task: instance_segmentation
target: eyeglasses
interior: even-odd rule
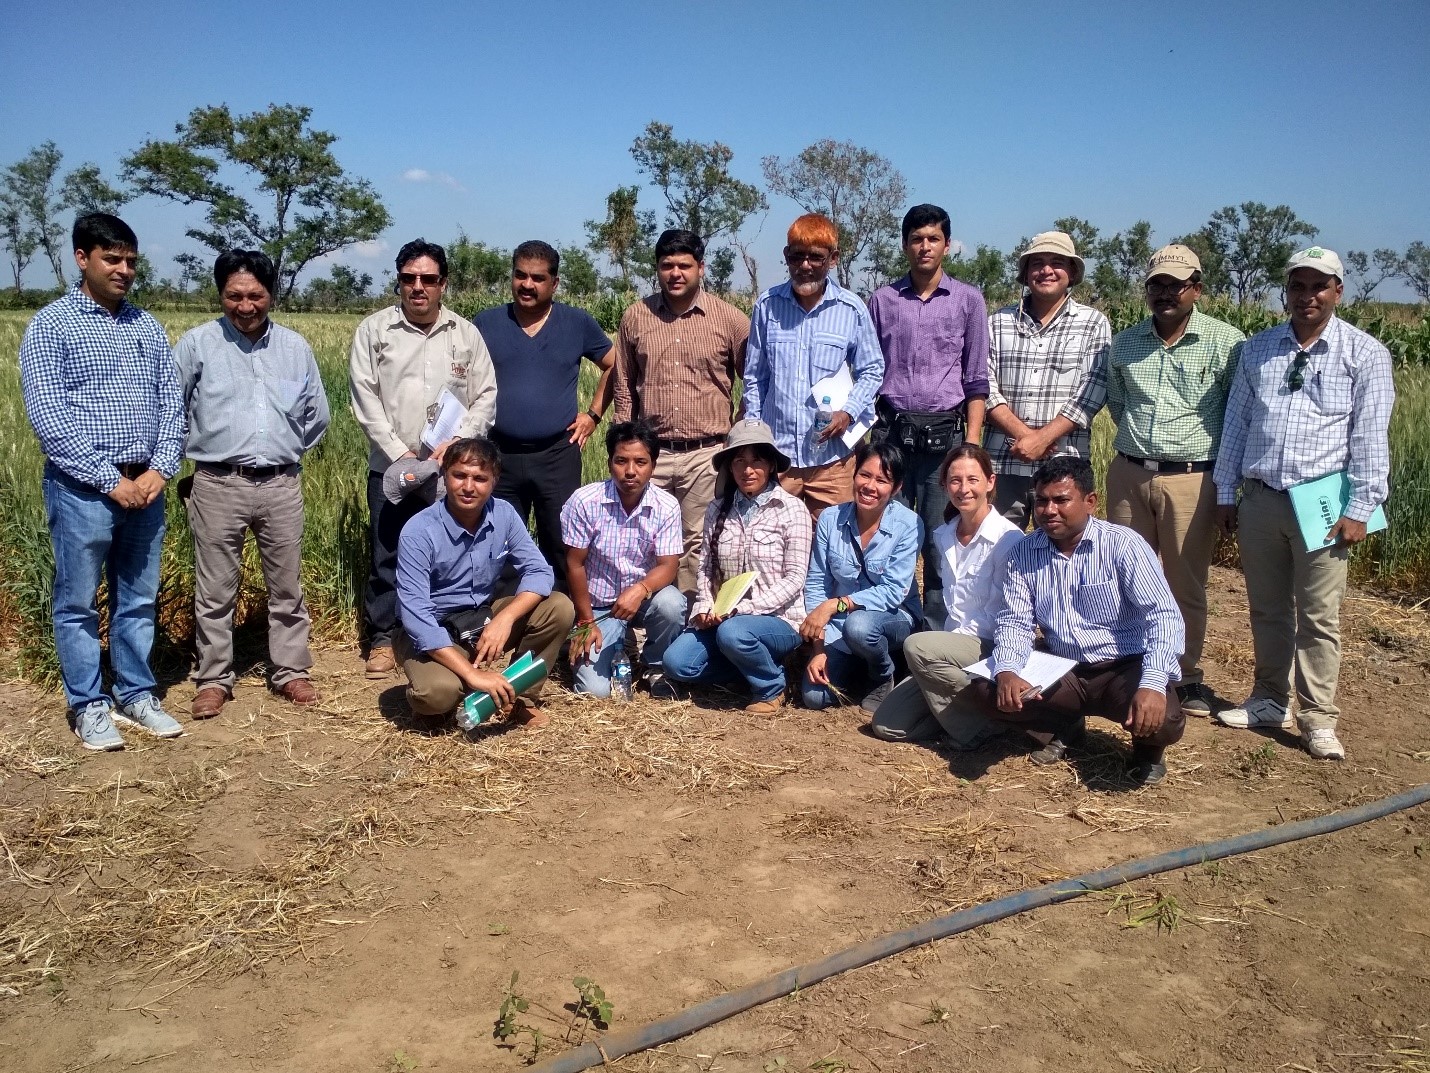
[[[1309,353],[1303,350],[1298,350],[1288,373],[1287,384],[1291,392],[1299,391],[1303,386],[1305,379],[1305,370],[1310,358]]]
[[[441,275],[433,273],[421,273],[397,272],[397,278],[400,284],[410,286],[415,284],[420,280],[423,285],[430,287],[438,285],[444,279]]]
[[[825,254],[806,252],[787,251],[785,257],[787,265],[794,267],[806,262],[813,268],[820,268],[829,263],[829,256]]]
[[[1149,279],[1144,286],[1147,294],[1153,296],[1163,295],[1173,297],[1179,296],[1194,284],[1189,280],[1181,280],[1168,283],[1160,283]]]

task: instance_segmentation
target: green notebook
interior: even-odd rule
[[[511,684],[518,695],[538,682],[547,670],[543,659],[534,657],[532,653],[526,652],[502,671],[502,676]],[[457,710],[457,721],[462,730],[471,730],[482,723],[495,712],[495,704],[490,694],[483,692],[473,692],[467,696]]]
[[[1327,535],[1344,513],[1350,497],[1350,483],[1346,471],[1341,471],[1295,485],[1287,489],[1307,550],[1316,551],[1331,545]],[[1380,531],[1388,527],[1383,507],[1377,507],[1367,522],[1367,533]]]

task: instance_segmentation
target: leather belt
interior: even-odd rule
[[[702,449],[721,444],[725,441],[726,436],[722,434],[691,439],[666,439],[658,438],[657,443],[661,451],[679,453]]]
[[[148,470],[150,467],[148,462],[129,462],[127,463],[116,463],[115,467],[122,476],[127,479],[135,480]]]
[[[1137,466],[1151,472],[1188,474],[1205,472],[1211,470],[1215,464],[1215,460],[1187,461],[1169,461],[1141,458],[1118,452],[1123,458]]]
[[[226,462],[205,462],[196,464],[202,469],[227,475],[236,475],[255,480],[267,480],[279,475],[283,475],[296,468],[296,464],[287,464],[260,466],[239,465]]]

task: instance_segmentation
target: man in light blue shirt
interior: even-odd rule
[[[329,405],[312,349],[300,335],[268,318],[278,274],[272,260],[262,251],[238,249],[219,255],[213,272],[225,316],[192,329],[177,343],[175,354],[189,425],[187,454],[197,465],[191,482],[180,482],[194,540],[195,594],[196,694],[189,711],[196,719],[216,716],[232,694],[235,682],[232,627],[246,535],[251,530],[259,550],[268,597],[269,676],[272,689],[291,703],[308,706],[320,699],[311,682],[310,619],[300,584],[304,512],[299,463],[319,441],[330,423]]]
[[[991,664],[996,680],[976,679],[959,699],[987,717],[1022,727],[1045,745],[1030,757],[1037,763],[1055,763],[1084,740],[1084,716],[1095,713],[1121,722],[1132,733],[1133,747],[1126,772],[1132,782],[1149,786],[1165,778],[1164,749],[1182,738],[1185,720],[1175,688],[1184,640],[1184,623],[1158,562],[1148,543],[1130,529],[1095,518],[1097,499],[1091,462],[1074,456],[1056,456],[1041,464],[1033,477],[1035,530],[1015,546],[1009,559]],[[1041,629],[1047,651],[1077,664],[1054,684],[1038,691],[1022,676],[1034,647],[1035,629]]]
[[[838,234],[832,222],[817,214],[806,214],[790,225],[784,254],[791,278],[765,292],[754,305],[746,354],[743,401],[745,417],[770,425],[777,448],[792,460],[792,466],[779,476],[782,486],[807,504],[816,517],[824,508],[852,499],[853,450],[842,438],[853,423],[874,423],[874,402],[884,375],[884,358],[866,306],[858,297],[828,277],[838,258]],[[812,395],[815,384],[847,367],[853,384],[846,399],[824,426],[816,428],[821,402]]]
[[[444,452],[441,471],[446,496],[414,516],[400,534],[397,561],[398,610],[403,632],[393,647],[409,680],[407,697],[413,712],[428,715],[451,714],[468,692],[489,693],[499,710],[536,728],[549,721],[538,703],[544,677],[519,697],[498,671],[481,668],[506,652],[531,653],[545,661],[548,673],[574,622],[574,609],[569,597],[553,590],[555,573],[540,553],[515,508],[492,495],[503,464],[498,448],[483,436],[456,440]],[[515,595],[498,596],[500,580],[509,567],[516,576]]]
[[[1244,704],[1213,715],[1221,723],[1235,727],[1298,726],[1307,751],[1316,758],[1342,760],[1346,753],[1336,734],[1339,709],[1335,703],[1340,660],[1339,612],[1345,589],[1350,548],[1366,538],[1369,516],[1387,499],[1390,462],[1388,428],[1395,395],[1391,358],[1383,344],[1334,316],[1344,290],[1342,262],[1333,251],[1314,246],[1294,254],[1288,265],[1286,291],[1288,322],[1255,335],[1246,342],[1227,404],[1221,447],[1213,474],[1222,529],[1236,533],[1246,580],[1255,659],[1255,682]],[[1329,545],[1308,552],[1286,490],[1293,485],[1340,472],[1346,473],[1350,493],[1344,512],[1325,535]],[[1293,724],[1290,708],[1293,674],[1299,719]]]

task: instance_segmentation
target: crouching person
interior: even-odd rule
[[[571,642],[569,652],[576,692],[609,697],[613,662],[623,649],[627,629],[636,625],[647,632],[641,659],[643,678],[653,698],[670,699],[675,695],[663,672],[663,653],[684,627],[686,601],[673,584],[684,547],[680,504],[671,494],[650,483],[660,451],[653,427],[642,421],[613,424],[606,437],[610,478],[580,487],[561,509],[562,538],[566,546],[567,576],[577,621],[583,628]]]
[[[565,595],[553,592],[554,571],[541,555],[514,507],[491,496],[502,467],[498,449],[483,436],[454,441],[443,455],[442,474],[445,497],[412,517],[399,537],[397,565],[398,610],[403,633],[394,649],[410,682],[406,697],[414,713],[438,716],[454,712],[464,696],[477,690],[491,694],[498,712],[535,728],[549,721],[539,704],[544,678],[519,697],[498,670],[481,669],[504,653],[531,653],[551,668],[574,621],[573,605]],[[509,567],[516,577],[515,595],[495,598],[498,581]],[[473,641],[471,654],[458,643],[457,637],[490,614]]]

